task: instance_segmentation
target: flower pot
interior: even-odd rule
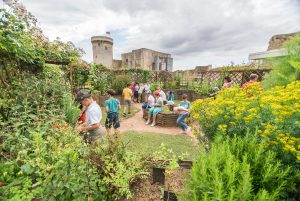
[[[163,168],[153,168],[153,184],[156,183],[160,183],[158,184],[164,185],[165,183],[165,169]]]
[[[170,191],[164,191],[164,195],[163,200],[166,201],[178,201],[177,197],[175,193]]]

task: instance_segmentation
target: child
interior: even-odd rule
[[[168,97],[169,101],[174,101],[174,92],[171,90],[170,89],[169,96]]]
[[[174,111],[180,114],[179,115],[179,116],[176,122],[177,122],[177,124],[181,127],[182,131],[179,133],[186,133],[186,134],[190,132],[191,131],[191,127],[188,126],[184,121],[189,115],[188,111],[189,110],[182,106],[179,106],[175,105],[173,101],[168,101],[167,105],[169,106],[170,111]]]
[[[158,112],[162,111],[163,101],[162,96],[161,98],[160,93],[157,89],[154,93],[154,98],[155,96],[156,101],[154,105],[149,111],[148,115],[148,119],[146,123],[146,124],[150,124],[150,119],[152,114],[153,116],[153,121],[151,125],[152,127],[155,126],[156,116],[158,113]]]
[[[189,109],[191,105],[191,104],[187,99],[187,95],[185,94],[182,95],[182,100],[179,105],[180,106],[185,107],[183,108]]]
[[[139,83],[136,83],[134,87],[134,97],[133,101],[136,103],[137,102],[138,103],[139,94],[139,90],[140,86],[139,88]]]
[[[161,98],[162,98],[164,106],[167,102],[167,100],[165,92],[163,90],[162,91],[160,86],[159,86],[156,87],[157,92],[158,90]]]
[[[118,129],[120,126],[118,115],[118,112],[121,107],[118,99],[114,98],[115,94],[115,91],[110,89],[107,92],[109,96],[109,99],[105,101],[105,109],[107,113],[107,117],[105,122],[105,126],[107,130],[108,135],[110,135],[110,131],[112,124],[115,130],[115,134],[118,134]]]
[[[124,118],[126,115],[126,110],[128,105],[128,114],[130,114],[131,104],[132,90],[130,88],[131,84],[127,84],[127,87],[123,89],[123,93],[121,94],[123,94],[124,102],[124,109],[123,114]]]
[[[143,105],[142,106],[143,111],[144,111],[148,108],[152,108],[154,106],[155,102],[155,100],[151,93],[150,89],[149,91],[146,92],[147,96],[145,99],[145,101]]]

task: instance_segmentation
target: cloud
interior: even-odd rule
[[[84,48],[86,52],[85,59],[92,62],[92,49],[89,38],[94,35],[101,35],[110,30],[114,39],[114,57],[119,59],[121,53],[144,47],[171,53],[174,58],[174,68],[186,67],[192,68],[196,65],[212,64],[216,66],[228,64],[232,61],[239,63],[246,61],[250,52],[266,50],[269,38],[275,34],[286,33],[300,31],[300,5],[299,0],[225,0],[217,0],[213,1],[205,0],[191,0],[187,1],[177,0],[168,1],[164,0],[87,0],[83,1],[77,0],[22,0],[25,5],[38,19],[46,35],[51,39],[59,37],[66,41],[70,40]]]

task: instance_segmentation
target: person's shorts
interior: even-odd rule
[[[131,100],[124,100],[124,105],[126,106],[131,105]]]
[[[135,91],[134,93],[134,97],[137,98],[139,96],[138,91]]]
[[[108,113],[107,116],[105,123],[105,126],[107,129],[112,127],[112,124],[115,129],[116,129],[120,127],[120,121],[119,123],[118,113],[114,112],[110,112],[112,113]]]
[[[149,113],[152,115],[156,116],[158,112],[159,113],[161,110],[162,112],[162,107],[153,107],[149,109]]]
[[[168,102],[164,100],[163,103],[163,105],[166,105],[167,103]]]

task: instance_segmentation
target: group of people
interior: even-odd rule
[[[168,91],[168,100],[165,92],[159,87],[152,93],[150,89],[150,83],[140,86],[139,83],[127,84],[127,87],[123,89],[124,108],[123,113],[123,117],[130,113],[132,102],[142,102],[142,93],[146,94],[144,102],[142,106],[142,110],[149,110],[146,124],[152,126],[156,125],[156,115],[163,110],[163,106],[167,105],[170,111],[174,111],[180,115],[177,120],[177,124],[181,127],[181,133],[188,133],[192,129],[185,123],[185,119],[189,116],[190,103],[187,99],[187,95],[182,95],[182,99],[178,106],[174,101],[174,95],[173,91]],[[76,95],[76,100],[80,102],[82,106],[82,112],[77,130],[85,134],[85,139],[88,141],[96,141],[97,139],[101,139],[105,132],[105,129],[101,127],[102,112],[100,107],[93,98],[90,91],[86,89],[81,89]],[[111,134],[111,129],[113,126],[116,136],[119,132],[120,125],[118,113],[121,108],[120,101],[115,96],[116,94],[114,90],[110,89],[107,92],[109,98],[104,103],[107,114],[105,125],[106,130],[109,135]],[[241,87],[244,89],[253,83],[257,82],[258,78],[257,74],[250,74],[250,81],[245,83]],[[223,88],[229,88],[233,86],[231,79],[227,75],[224,79]]]
[[[191,104],[187,99],[187,95],[185,94],[182,95],[182,101],[177,106],[174,102],[174,94],[172,94],[170,90],[167,102],[166,98],[166,94],[162,91],[160,87],[156,87],[158,88],[153,92],[153,96],[150,91],[147,92],[147,96],[145,100],[145,102],[142,106],[143,111],[144,110],[148,109],[148,116],[147,120],[146,125],[155,126],[156,124],[156,120],[157,114],[163,110],[163,105],[167,105],[168,106],[170,111],[173,111],[179,114],[179,116],[176,122],[181,128],[181,132],[179,133],[186,133],[190,132],[191,128],[186,124],[184,120],[189,116],[189,111]],[[151,120],[151,116],[152,118],[152,123]]]
[[[253,83],[257,82],[258,80],[258,75],[256,74],[251,74],[249,78],[250,78],[250,80],[242,85],[241,87],[242,89],[246,89],[247,87]],[[229,88],[233,87],[233,83],[234,84],[229,76],[225,76],[224,78],[224,82],[222,88],[223,89]],[[209,97],[214,97],[218,92],[220,90],[219,87],[214,87],[211,94],[209,94]]]
[[[168,100],[165,92],[159,87],[151,94],[150,86],[147,82],[143,87],[142,93],[146,94],[142,108],[144,110],[149,109],[149,115],[146,124],[156,125],[156,117],[159,112],[163,110],[163,105],[168,105],[169,109],[179,113],[179,118],[177,119],[177,123],[182,129],[181,133],[187,133],[192,129],[183,121],[189,116],[188,111],[191,105],[186,95],[182,95],[182,100],[178,106],[174,102],[174,96],[173,92],[168,92]],[[97,141],[97,139],[101,139],[105,133],[105,129],[101,125],[102,113],[101,108],[93,98],[90,91],[86,89],[81,89],[76,95],[76,100],[80,102],[82,107],[80,119],[78,123],[77,129],[80,133],[84,133],[84,139],[89,142]],[[108,97],[104,104],[107,115],[105,122],[105,126],[107,134],[111,136],[111,128],[114,127],[114,133],[118,135],[120,126],[119,115],[119,111],[121,107],[120,101],[115,97],[116,93],[111,89],[107,91]],[[122,93],[124,102],[123,117],[131,113],[131,108],[132,102],[136,102],[138,99],[137,92],[140,96],[140,87],[138,83],[127,84]],[[151,123],[151,115],[153,119]]]

